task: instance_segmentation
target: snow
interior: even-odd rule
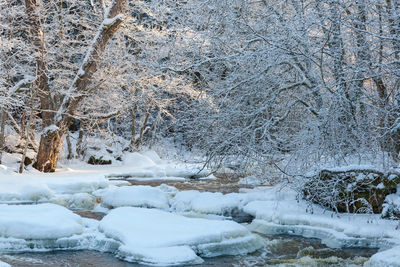
[[[54,239],[71,236],[75,234],[81,234],[83,231],[83,225],[80,217],[64,207],[52,204],[40,204],[36,205],[0,205],[0,238],[8,238],[8,237],[24,239]]]
[[[254,251],[261,247],[262,243],[257,236],[253,235],[243,226],[231,221],[218,221],[194,218],[189,218],[159,210],[127,207],[113,209],[100,223],[99,228],[107,237],[118,240],[123,244],[120,249],[119,255],[126,260],[140,261],[141,263],[170,265],[199,263],[199,260],[195,253],[206,256],[216,256],[225,254],[234,255],[238,253],[242,254]]]
[[[75,209],[92,210],[96,205],[96,198],[93,196],[87,193],[78,193],[73,195],[72,196],[68,202],[68,207],[71,209]]]
[[[400,267],[400,246],[398,246],[384,251],[375,254],[363,265],[366,267]]]
[[[275,199],[260,201],[252,201],[244,207],[244,211],[252,215],[256,218],[249,227],[252,231],[268,234],[289,234],[300,235],[307,237],[319,238],[323,243],[332,248],[349,247],[389,247],[400,243],[400,234],[396,229],[396,222],[381,219],[379,215],[369,214],[337,214],[328,211],[317,205],[311,205],[303,201],[297,201],[296,197],[296,193],[288,189],[278,191],[276,187],[265,189],[264,193],[275,197]]]
[[[76,176],[72,173],[65,173],[63,174],[55,175],[44,174],[40,175],[32,174],[20,175],[16,174],[0,175],[0,200],[2,203],[25,202],[46,202],[53,201],[58,195],[65,194],[86,193],[90,193],[101,188],[105,188],[109,186],[108,181],[103,177],[95,175],[87,175],[85,176],[80,174]]]
[[[11,265],[9,265],[9,264],[2,261],[0,261],[0,267],[11,267]]]
[[[115,188],[107,189],[102,193],[102,205],[108,207],[118,207],[127,206],[142,207],[164,209],[168,209],[169,207],[167,194],[163,191],[157,188],[149,186],[124,186]]]
[[[218,192],[214,193],[208,192],[201,192],[194,190],[178,192],[170,201],[172,210],[179,212],[185,212],[189,211],[204,214],[211,214],[227,216],[231,216],[235,213],[242,212],[245,205],[252,201],[259,200],[268,200],[275,197],[261,192],[253,191],[246,193],[235,193],[223,194]]]
[[[135,153],[130,153],[125,155],[124,160],[124,164],[131,167],[144,168],[148,167],[152,167],[156,165],[156,164],[151,158],[141,154],[137,152],[133,152]]]
[[[109,26],[113,24],[118,20],[122,20],[123,19],[123,15],[121,14],[118,15],[112,18],[108,18],[104,19],[103,23],[101,23],[105,26]]]
[[[241,199],[239,194],[230,194],[224,195],[221,193],[202,192],[190,190],[186,191],[178,192],[175,196],[171,201],[172,208],[178,211],[192,211],[200,213],[211,214],[215,214],[222,215],[231,213],[233,209],[240,207],[240,203]]]
[[[47,134],[46,135],[50,133],[52,133],[58,131],[59,127],[53,124],[54,125],[50,125],[46,127],[43,129],[43,133]]]

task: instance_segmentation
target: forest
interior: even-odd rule
[[[309,266],[400,266],[400,51],[400,0],[60,0],[0,0],[0,266],[26,266],[16,260],[10,262],[8,254],[54,249],[109,252],[125,261],[153,265],[175,265],[202,264],[206,258],[224,255],[244,255],[229,262],[240,261],[239,266],[303,266],[305,257],[315,260]],[[293,255],[271,255],[269,236],[283,235],[301,236],[302,249]],[[313,244],[314,254],[306,251],[307,238],[316,238],[329,249],[339,249],[332,254],[339,262],[327,262]],[[177,241],[154,221],[165,220],[170,232],[182,237]],[[357,248],[350,260],[338,257],[348,248]],[[59,229],[51,217],[68,222],[66,229]],[[220,262],[205,260],[206,264],[222,266]],[[183,231],[187,225],[194,227],[193,233]],[[24,218],[30,214],[33,219],[27,224]],[[48,234],[40,233],[43,222]]]

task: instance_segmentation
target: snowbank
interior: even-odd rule
[[[328,211],[316,205],[311,205],[303,201],[297,201],[295,192],[290,193],[288,189],[276,195],[281,198],[273,200],[255,201],[251,202],[244,207],[244,211],[252,215],[256,218],[249,227],[253,231],[268,234],[292,234],[307,237],[319,238],[324,243],[328,246],[333,248],[346,247],[389,247],[395,244],[400,244],[400,232],[396,230],[396,222],[381,219],[379,215],[351,214],[337,214]],[[276,192],[276,188],[270,188],[265,191],[266,194]]]
[[[9,265],[9,264],[2,261],[0,261],[0,267],[11,267],[11,265]]]
[[[77,176],[72,173],[68,175],[56,175],[50,176],[47,174],[43,174],[43,176],[25,175],[0,176],[0,202],[4,203],[21,202],[47,202],[59,195],[65,194],[86,193],[90,193],[101,188],[106,188],[109,184],[108,182],[104,177],[92,175],[84,176],[79,175]]]
[[[37,205],[0,205],[0,237],[5,238],[34,239],[54,239],[71,236],[75,234],[81,234],[84,228],[80,217],[64,207],[52,204],[39,204]]]
[[[400,267],[400,246],[398,246],[391,249],[376,253],[363,265],[366,267]]]
[[[99,228],[107,237],[115,239],[122,243],[117,255],[128,261],[136,261],[141,263],[163,265],[196,264],[202,261],[195,253],[206,257],[210,257],[227,254],[232,255],[243,254],[254,251],[261,247],[262,243],[259,238],[252,234],[243,226],[231,221],[217,221],[193,218],[189,218],[159,210],[127,207],[113,209],[100,223]]]
[[[102,194],[102,205],[106,207],[112,207],[112,208],[125,206],[142,207],[151,208],[168,209],[169,207],[167,194],[163,191],[157,188],[149,186],[125,186],[116,188],[106,189]]]
[[[260,200],[267,200],[274,199],[275,196],[264,192],[254,190],[244,193],[235,193],[223,194],[218,192],[214,193],[208,192],[201,192],[194,190],[190,190],[186,191],[183,191],[176,193],[175,197],[170,200],[172,210],[179,212],[193,212],[203,214],[211,214],[234,217],[237,216],[244,216],[243,212],[243,207],[251,201]]]

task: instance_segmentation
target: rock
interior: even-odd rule
[[[24,161],[24,165],[27,166],[33,163],[33,159],[32,159],[27,156],[26,156]]]
[[[109,165],[113,162],[110,160],[103,160],[103,157],[102,156],[98,158],[97,158],[94,156],[90,156],[89,161],[88,159],[88,164],[97,165]]]
[[[333,170],[323,169],[316,175],[310,178],[306,183],[303,190],[303,194],[304,198],[313,202],[332,209],[338,212],[365,213],[382,213],[383,205],[386,196],[395,193],[397,186],[400,182],[400,174],[393,172],[385,173],[377,170],[364,168],[351,168],[353,169]]]

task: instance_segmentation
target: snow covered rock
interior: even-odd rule
[[[125,260],[154,265],[169,265],[192,264],[201,263],[201,259],[196,254],[201,256],[210,257],[222,255],[233,255],[249,253],[258,249],[262,246],[262,241],[256,236],[252,234],[243,226],[231,221],[218,221],[194,218],[189,218],[159,210],[127,207],[114,209],[103,218],[99,225],[99,229],[108,237],[120,241],[122,245],[117,253],[121,257]]]
[[[125,206],[142,207],[150,208],[167,209],[169,208],[168,199],[167,194],[158,188],[153,187],[149,186],[124,186],[108,189],[106,189],[102,196],[102,205],[106,207],[111,207],[113,208]]]
[[[364,267],[400,267],[400,246],[398,246],[384,251],[374,254],[364,265]]]
[[[36,205],[0,205],[0,238],[7,238],[30,239],[54,239],[71,236],[75,234],[81,234],[84,228],[80,217],[69,210],[63,207],[53,204],[40,204]]]

